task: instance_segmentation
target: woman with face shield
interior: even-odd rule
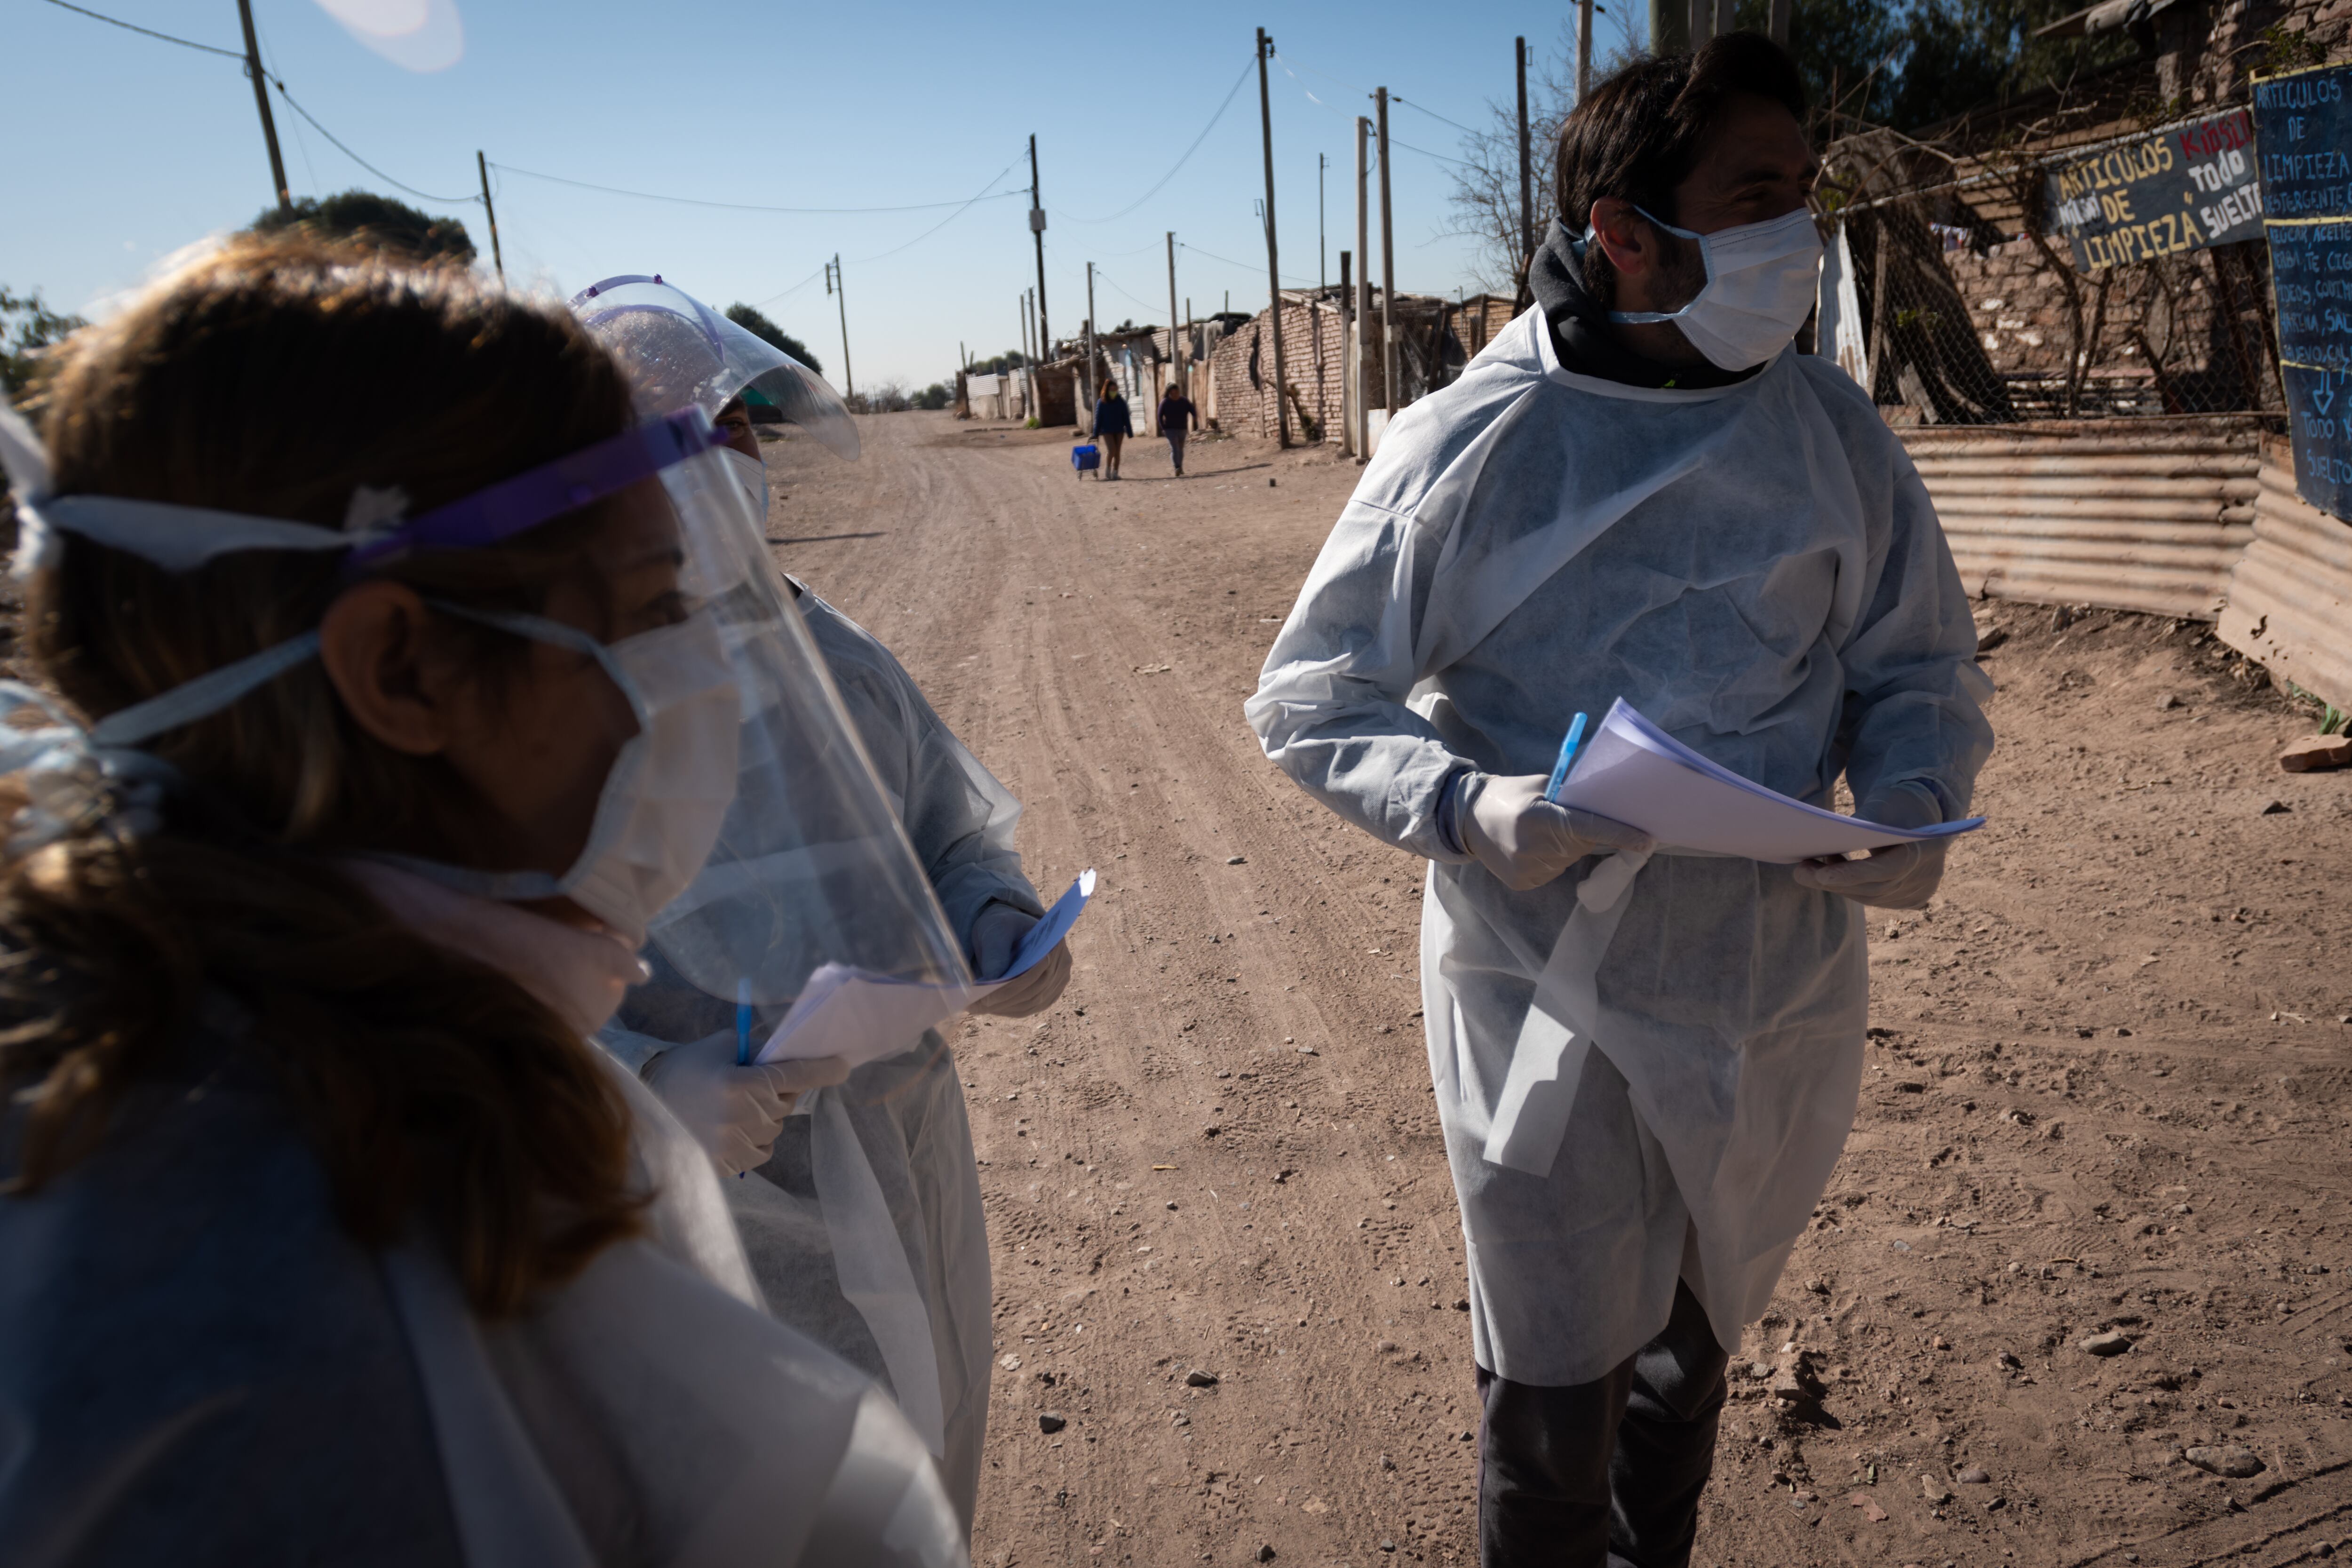
[[[0,937],[0,1560],[89,1563],[964,1563],[961,1532],[920,1438],[870,1381],[764,1311],[708,1160],[658,1100],[587,1041],[639,977],[646,927],[703,863],[729,810],[746,731],[737,649],[755,645],[814,756],[855,752],[805,636],[745,550],[751,524],[700,411],[640,420],[615,366],[573,321],[447,271],[413,272],[295,243],[236,247],[168,281],[64,352],[38,436],[0,410],[0,449],[19,510],[29,665],[45,686],[7,689]]]
[[[771,1121],[742,1074],[731,1099],[709,1092],[709,1072],[736,1058],[741,1003],[751,1003],[762,1041],[819,964],[833,963],[901,979],[936,984],[1000,975],[1043,908],[1013,846],[1020,806],[942,722],[883,644],[797,581],[777,578],[793,597],[862,742],[873,784],[862,795],[819,801],[777,790],[761,748],[746,741],[738,800],[705,870],[653,930],[652,982],[633,991],[604,1040],[697,1129],[724,1170],[749,1174],[723,1184],[771,1310],[886,1382],[934,1453],[968,1527],[977,1489],[991,1368],[991,1281],[984,1217],[964,1102],[952,1053],[936,1031],[879,1046],[898,1047]],[[641,409],[689,401],[726,417],[746,395],[761,397],[839,457],[857,456],[856,427],[815,374],[659,278],[609,279],[574,298],[572,309],[630,374]],[[1054,1004],[1069,973],[1063,946],[980,1006],[1003,1016],[1033,1014]],[[725,454],[755,505],[766,489],[747,420],[742,447]]]

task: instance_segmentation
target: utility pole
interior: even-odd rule
[[[497,275],[502,285],[504,281],[502,257],[490,187],[487,175],[486,156],[478,148],[478,168],[492,246]]]
[[[1576,64],[1576,106],[1581,107],[1590,90],[1592,63],[1592,27],[1593,0],[1579,0]],[[1776,0],[1777,4],[1787,4],[1789,0]]]
[[[1032,205],[1028,219],[1034,243],[1037,277],[1035,297],[1038,328],[1037,336],[1041,357],[1050,352],[1050,336],[1047,322],[1045,263],[1043,254],[1043,236],[1046,227],[1045,215],[1039,199],[1038,171],[1035,137],[1033,132],[1029,139],[1029,156],[1032,166]]]
[[[1328,156],[1318,152],[1318,294],[1328,287],[1326,218],[1325,178],[1328,163]]]
[[[1354,254],[1344,248],[1339,254],[1339,286],[1342,365],[1342,410],[1341,448],[1343,455],[1356,456],[1356,435],[1359,420],[1356,405],[1360,390],[1357,368],[1361,357],[1355,350],[1357,321],[1353,308],[1355,292],[1351,285],[1351,264]]]
[[[843,366],[845,380],[845,396],[855,396],[854,379],[850,364],[850,354],[845,319],[845,287],[843,282],[840,258],[837,252],[832,261],[826,264],[825,276],[827,292],[837,297],[843,343]]]
[[[1354,455],[1359,464],[1368,459],[1368,385],[1365,340],[1370,329],[1369,172],[1368,168],[1369,119],[1359,115],[1355,121],[1355,254],[1357,264],[1352,361],[1348,374],[1353,398],[1354,428],[1352,432]]]
[[[1528,278],[1535,247],[1532,203],[1529,125],[1527,86],[1528,50],[1525,37],[1516,38],[1518,170],[1522,249],[1516,308],[1523,308],[1529,298]]]
[[[1375,89],[1379,172],[1381,238],[1382,267],[1381,293],[1381,353],[1383,368],[1384,408],[1392,419],[1397,407],[1399,383],[1393,310],[1394,280],[1391,185],[1391,148],[1388,121],[1389,93],[1384,86]]]
[[[1087,264],[1087,300],[1085,339],[1086,357],[1081,377],[1086,402],[1090,407],[1097,389],[1095,381],[1097,351],[1096,335],[1096,308],[1094,284],[1095,265],[1090,259]]]
[[[1693,47],[1690,26],[1691,12],[1696,6],[1705,4],[1705,0],[1649,0],[1651,52],[1657,56],[1689,52]]]
[[[1716,0],[1688,0],[1688,26],[1689,47],[1694,53],[1713,37]]]
[[[1793,0],[1770,0],[1769,14],[1769,35],[1775,43],[1786,49],[1788,44]]]
[[[280,212],[291,211],[290,191],[275,131],[274,122],[267,93],[267,80],[259,57],[257,37],[249,0],[237,0],[246,50],[247,71],[254,89],[271,170],[273,191]]]
[[[1269,272],[1270,320],[1273,340],[1274,392],[1279,447],[1286,448],[1290,444],[1287,407],[1284,401],[1286,375],[1277,249],[1270,105],[1266,64],[1273,43],[1263,27],[1256,28],[1257,67],[1260,82],[1265,180],[1265,225]]]
[[[1170,357],[1171,384],[1181,377],[1183,367],[1184,354],[1177,316],[1176,256],[1173,231],[1167,231],[1167,249],[1170,313]]]

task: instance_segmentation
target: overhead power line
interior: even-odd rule
[[[68,10],[148,37],[236,60],[242,64],[246,58],[242,51],[223,48],[179,37],[113,17],[63,0],[47,0],[52,4]]]
[[[362,157],[336,136],[290,96],[281,79],[272,76],[270,81],[288,106],[341,152],[377,178],[415,197],[445,205],[482,203],[482,196],[471,194],[457,196],[447,196],[424,192],[393,177]]]
[[[1209,252],[1187,242],[1180,240],[1178,244],[1180,249],[1190,251],[1226,265],[1242,268],[1254,273],[1257,270],[1257,264],[1239,262],[1214,253]],[[1298,288],[1311,289],[1319,286],[1313,280],[1294,278],[1287,280]]]
[[[967,206],[978,199],[992,199],[990,195],[964,200],[901,205],[852,207],[814,207],[772,205],[703,199],[605,185],[530,170],[494,162],[492,166],[504,172],[542,181],[626,197],[712,208],[801,216],[832,216],[908,212]],[[994,198],[1025,194],[1024,190],[992,193]]]
[[[1163,188],[1185,164],[1217,124],[1246,79],[1255,61],[1254,56],[1244,67],[1242,71],[1202,132],[1189,146],[1164,176],[1128,206],[1106,217],[1095,218],[1070,216],[1068,221],[1086,226],[1103,224],[1118,220],[1134,212]]]
[[[939,223],[907,242],[889,250],[857,259],[860,265],[894,256],[919,244],[951,223],[972,205],[984,199],[992,199],[988,189],[1013,171],[1025,154],[1025,151],[983,184],[982,193],[960,205]],[[994,193],[998,196],[1009,195],[1026,195],[1025,191],[1018,189],[1011,192]]]

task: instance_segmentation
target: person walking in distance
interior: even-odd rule
[[[1113,480],[1118,479],[1122,445],[1125,438],[1133,433],[1129,405],[1120,393],[1114,379],[1107,377],[1102,381],[1094,416],[1093,435],[1104,444],[1104,479]]]
[[[1580,100],[1558,137],[1555,220],[1528,272],[1535,301],[1451,384],[1399,414],[1322,551],[1245,709],[1270,758],[1324,804],[1381,839],[1429,859],[1422,945],[1428,1059],[1464,1226],[1481,1427],[1478,1519],[1484,1568],[1685,1568],[1726,1398],[1726,1355],[1763,1312],[1846,1141],[1864,1069],[1868,907],[1920,908],[1937,890],[1946,850],[1917,843],[1794,866],[1694,854],[1550,799],[1547,778],[1574,716],[1624,701],[1714,763],[1781,793],[1826,806],[1843,776],[1864,818],[1910,828],[1962,818],[1992,742],[1968,597],[1918,472],[1868,397],[1832,360],[1792,351],[1818,292],[1822,241],[1807,203],[1817,174],[1799,69],[1771,40],[1749,32],[1626,66]]]
[[[1157,421],[1160,432],[1168,441],[1175,474],[1181,478],[1183,473],[1184,450],[1189,430],[1198,426],[1197,408],[1183,393],[1179,383],[1171,379],[1157,408]]]

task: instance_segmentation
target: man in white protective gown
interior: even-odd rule
[[[1445,387],[1399,415],[1331,534],[1268,658],[1247,713],[1269,756],[1307,791],[1378,838],[1429,858],[1421,955],[1429,1059],[1465,1227],[1482,1422],[1479,1526],[1484,1563],[1685,1564],[1710,1469],[1728,1351],[1762,1310],[1840,1152],[1857,1100],[1867,1001],[1864,904],[1917,907],[1935,890],[1944,851],[1916,845],[1799,867],[1675,853],[1633,827],[1547,803],[1544,786],[1572,716],[1624,700],[1679,741],[1746,778],[1822,805],[1843,773],[1864,816],[1908,827],[1962,817],[1991,742],[1969,606],[1921,480],[1868,398],[1832,362],[1792,350],[1816,294],[1821,245],[1805,201],[1815,174],[1794,66],[1760,36],[1733,33],[1688,56],[1638,59],[1596,88],[1561,130],[1556,222],[1530,270],[1536,303]]]

